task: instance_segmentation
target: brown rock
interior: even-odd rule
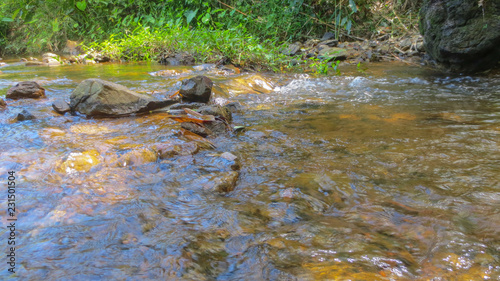
[[[222,117],[229,121],[233,120],[232,119],[232,115],[230,110],[225,107],[215,106],[217,105],[211,106],[206,106],[200,107],[198,110],[199,113],[205,115],[211,115],[217,117]]]
[[[25,82],[20,82],[14,86],[12,87],[7,91],[6,98],[13,99],[21,99],[32,98],[36,99],[45,97],[45,89],[38,84],[37,82],[31,81],[23,81]]]
[[[212,132],[204,126],[200,124],[189,122],[184,122],[181,124],[181,128],[182,128],[189,131],[194,133],[203,137],[205,137],[212,134]]]
[[[44,65],[44,63],[37,61],[27,61],[25,64],[25,66],[39,66]]]
[[[189,143],[175,144],[170,143],[160,144],[156,145],[156,148],[155,148],[160,159],[163,159],[173,157],[177,155],[182,155],[182,156],[195,154],[199,151],[199,147],[196,143],[188,142]]]
[[[225,133],[228,131],[228,127],[226,122],[220,120],[216,120],[214,121],[205,123],[204,125],[206,129],[207,129],[214,135],[220,135]]]
[[[207,190],[219,192],[229,192],[234,190],[237,181],[239,176],[239,172],[233,171],[230,172],[222,173],[214,175],[208,183],[203,186],[203,190]]]
[[[5,101],[1,98],[0,99],[0,107],[6,107],[7,105]]]

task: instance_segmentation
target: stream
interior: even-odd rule
[[[344,67],[340,76],[318,76],[307,74],[230,73],[209,68],[169,67],[153,63],[113,63],[51,67],[26,67],[7,60],[10,65],[0,68],[0,96],[17,82],[35,80],[46,89],[47,99],[7,101],[9,107],[0,110],[0,172],[3,189],[0,196],[0,215],[2,222],[0,248],[6,254],[8,247],[7,180],[9,171],[16,171],[16,274],[8,273],[5,254],[0,263],[2,280],[500,280],[500,72],[479,76],[449,76],[426,69],[397,63],[370,64],[365,71]],[[206,75],[214,81],[215,102],[222,104],[234,101],[241,103],[243,110],[233,113],[233,126],[243,126],[244,130],[210,139],[216,149],[201,149],[197,154],[118,165],[120,157],[134,151],[140,153],[155,144],[183,141],[179,123],[160,113],[112,119],[87,119],[82,116],[58,115],[50,105],[57,99],[69,99],[72,90],[86,78],[99,78],[121,84],[141,93],[175,92],[180,86],[180,81],[195,75]],[[233,172],[219,156],[225,151],[238,156],[241,166],[234,191],[222,193],[209,189]],[[19,122],[11,119],[24,108],[38,119]],[[76,168],[67,163],[83,154],[92,165]],[[151,74],[165,69],[169,75],[157,76]]]

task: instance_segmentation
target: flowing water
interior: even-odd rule
[[[46,89],[47,99],[8,101],[8,108],[0,111],[0,168],[4,189],[0,198],[2,226],[9,225],[7,210],[7,179],[9,171],[16,171],[16,275],[8,275],[5,254],[0,264],[3,278],[17,280],[500,280],[500,75],[447,77],[425,69],[395,64],[373,64],[363,73],[345,68],[341,76],[317,77],[310,75],[234,74],[184,67],[174,68],[168,77],[154,76],[150,72],[168,69],[160,64],[104,64],[92,66],[30,67],[11,65],[0,70],[0,89],[3,93],[17,81],[36,80]],[[160,113],[116,119],[87,119],[80,116],[56,115],[50,105],[57,98],[67,99],[78,83],[87,78],[101,77],[143,93],[173,92],[180,87],[179,81],[196,74],[205,74],[214,80],[216,102],[239,101],[245,109],[234,114],[233,125],[246,126],[244,131],[210,140],[217,146],[212,150],[201,149],[197,154],[163,159],[143,157],[133,163],[120,165],[120,157],[145,151],[154,144],[184,141],[179,124]],[[240,157],[241,167],[235,189],[225,194],[209,189],[233,172],[219,156],[224,152],[230,152]],[[25,108],[36,116],[36,120],[13,122],[11,117]],[[0,232],[2,252],[6,252],[9,232],[4,226]]]

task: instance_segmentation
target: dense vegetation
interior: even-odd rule
[[[82,41],[85,46],[106,51],[112,55],[128,59],[153,59],[161,51],[185,51],[195,54],[198,60],[211,60],[223,56],[233,59],[269,60],[278,57],[278,47],[281,43],[320,37],[325,31],[333,32],[341,39],[372,36],[382,29],[386,32],[395,32],[406,29],[413,29],[420,0],[267,0],[213,0],[209,1],[193,0],[176,1],[172,0],[68,0],[3,0],[0,6],[0,49],[2,54],[20,54],[31,53],[38,54],[44,51],[61,51],[67,40]]]

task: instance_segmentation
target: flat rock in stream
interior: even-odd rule
[[[70,98],[70,107],[73,112],[79,112],[91,117],[117,117],[124,116],[136,113],[141,113],[169,106],[179,101],[176,100],[159,100],[150,96],[140,94],[130,90],[124,86],[99,79],[88,79],[81,82],[73,92]]]
[[[45,89],[38,84],[37,82],[33,81],[24,81],[18,83],[7,91],[6,98],[13,99],[29,99],[27,98],[35,99],[44,98],[45,96]]]
[[[5,101],[1,98],[0,99],[0,107],[6,107],[7,105]]]
[[[173,105],[169,108],[172,110],[181,109],[181,110],[184,108],[193,109],[197,109],[201,107],[206,106],[206,103],[194,102],[190,103],[181,103]]]
[[[70,111],[71,109],[69,105],[66,101],[60,99],[55,101],[54,102],[52,105],[53,109],[58,113],[61,114],[65,114],[65,113]]]

